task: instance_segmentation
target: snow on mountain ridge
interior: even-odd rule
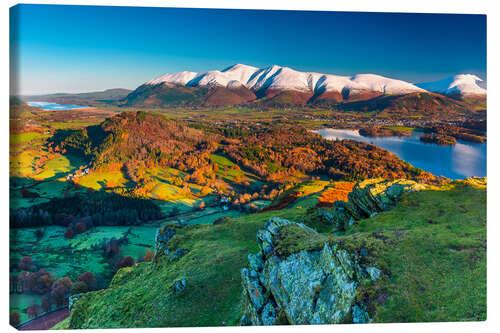
[[[242,84],[246,84],[251,78],[251,77],[260,69],[255,67],[242,64],[236,64],[234,65],[229,67],[221,71],[224,73],[227,73],[237,81],[238,81]]]
[[[168,73],[156,78],[146,82],[145,84],[148,85],[154,85],[162,83],[169,83],[185,85],[190,81],[194,79],[198,74],[198,73],[188,71],[185,71],[176,73],[170,74],[168,74]]]
[[[335,92],[342,93],[346,91],[362,92],[367,91],[376,92],[384,94],[405,94],[415,92],[426,92],[426,88],[421,85],[417,86],[405,81],[389,78],[373,74],[359,74],[352,76],[342,76],[310,72],[302,72],[286,67],[275,65],[260,69],[255,67],[242,64],[235,64],[221,71],[215,70],[202,73],[186,72],[171,74],[166,74],[145,83],[151,85],[163,83],[169,83],[193,86],[217,85],[230,88],[243,86],[254,91],[265,90],[291,90],[316,94],[326,92]],[[460,89],[470,90],[469,86],[471,78],[460,79],[456,86]]]
[[[487,93],[486,89],[480,87],[477,83],[482,81],[482,79],[475,75],[471,74],[460,74],[453,76],[449,77],[439,80],[435,81],[416,84],[418,86],[429,91],[448,95],[449,94],[472,95],[486,95]]]

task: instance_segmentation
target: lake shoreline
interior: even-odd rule
[[[348,139],[372,144],[396,154],[399,158],[411,164],[416,167],[432,173],[438,176],[444,176],[451,179],[462,179],[472,176],[486,177],[486,153],[487,143],[473,143],[458,139],[456,144],[452,146],[445,146],[429,143],[422,142],[420,138],[424,133],[420,131],[412,131],[410,136],[388,136],[366,137],[359,134],[359,130],[355,129],[323,128],[311,131],[318,134],[324,138],[330,140],[340,139],[338,140]]]
[[[38,107],[42,109],[42,111],[56,111],[71,110],[88,109],[92,109],[96,107],[68,104],[62,104],[49,102],[37,101],[28,101],[27,104],[32,107]]]

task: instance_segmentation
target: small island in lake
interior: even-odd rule
[[[431,133],[427,133],[423,135],[420,138],[421,141],[427,143],[432,143],[440,145],[452,145],[456,144],[456,140],[454,137],[442,134]]]

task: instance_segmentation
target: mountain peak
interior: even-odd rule
[[[462,96],[473,95],[486,95],[487,93],[486,89],[480,87],[477,83],[478,82],[484,81],[476,75],[472,74],[459,74],[457,75],[451,76],[443,79],[431,82],[420,83],[415,85],[417,86],[430,91],[447,95],[458,95]]]

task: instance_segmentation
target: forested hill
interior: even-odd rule
[[[312,175],[327,174],[335,178],[354,180],[370,177],[381,177],[392,179],[403,177],[423,181],[432,181],[435,176],[416,168],[389,152],[373,145],[348,140],[332,141],[325,140],[321,136],[301,127],[246,127],[236,128],[216,125],[208,126],[188,125],[178,121],[170,120],[160,114],[140,112],[126,112],[113,117],[98,125],[71,132],[62,132],[56,135],[56,143],[69,150],[83,155],[93,163],[93,168],[124,168],[129,178],[134,181],[140,180],[145,167],[162,166],[192,172],[203,169],[205,173],[210,173],[210,155],[216,151],[227,156],[240,167],[250,171],[267,181],[282,182],[297,172]]]

